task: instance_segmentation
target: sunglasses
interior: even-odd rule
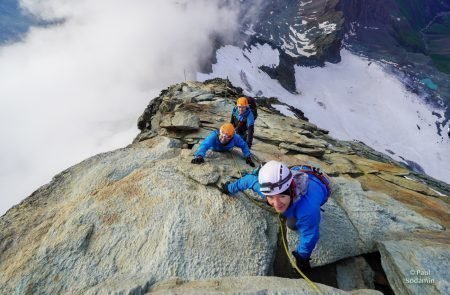
[[[230,139],[234,136],[232,135],[228,135],[224,133],[220,133],[219,137],[222,138],[226,139]]]

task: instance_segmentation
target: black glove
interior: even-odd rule
[[[228,190],[228,186],[230,183],[230,181],[228,181],[224,183],[221,186],[221,191],[225,194],[230,194],[230,191]]]
[[[317,173],[318,175],[322,175],[323,174],[320,170],[320,168],[316,167],[312,167],[313,171]]]
[[[196,157],[193,159],[192,159],[191,163],[194,164],[199,164],[204,163],[204,160],[202,156],[198,156]]]
[[[300,256],[297,251],[293,251],[292,253],[296,260],[297,267],[301,270],[303,271],[311,269],[310,262],[309,263],[310,258],[305,259]]]
[[[248,142],[247,141],[248,148],[251,149],[252,143]]]
[[[246,159],[246,163],[250,165],[251,167],[255,167],[255,165],[253,161],[252,160],[251,156],[248,156]]]

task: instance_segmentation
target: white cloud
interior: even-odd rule
[[[128,144],[137,133],[136,120],[152,97],[171,84],[184,80],[184,69],[188,74],[188,79],[193,79],[199,63],[212,48],[212,37],[216,35],[228,36],[237,30],[237,10],[224,7],[219,0],[192,0],[188,1],[158,0],[131,0],[127,1],[111,0],[46,0],[40,1],[22,0],[22,6],[42,18],[49,20],[66,20],[57,25],[45,28],[32,28],[22,42],[0,47],[0,132],[2,140],[0,147],[0,214],[48,181],[58,172],[92,155]]]

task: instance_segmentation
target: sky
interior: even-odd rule
[[[242,87],[248,95],[254,95],[261,91],[265,97],[277,97],[283,102],[302,110],[311,122],[329,131],[332,137],[343,140],[358,140],[387,155],[387,150],[394,151],[394,155],[389,154],[393,159],[401,161],[401,157],[420,164],[427,174],[450,184],[450,139],[446,136],[438,136],[435,122],[438,118],[431,113],[440,114],[443,120],[443,110],[434,109],[424,103],[420,97],[406,90],[401,80],[389,71],[389,65],[378,62],[371,62],[344,49],[341,52],[342,61],[336,64],[326,63],[324,67],[311,68],[295,66],[295,77],[298,94],[289,93],[280,84],[258,68],[262,65],[275,68],[279,63],[279,53],[266,44],[255,46],[248,50],[242,50],[234,46],[225,46],[217,51],[217,63],[212,66],[212,73],[205,74],[199,73],[197,79],[201,81],[213,77],[228,77],[233,84]],[[277,108],[289,115],[284,107]],[[444,129],[448,127],[448,122]]]
[[[58,173],[95,154],[126,146],[138,133],[137,120],[151,99],[172,84],[182,82],[186,70],[188,80],[194,78],[199,64],[212,49],[213,36],[231,37],[237,31],[237,6],[222,7],[219,0],[130,0],[126,1],[112,0],[41,0],[21,0],[22,8],[44,20],[53,21],[56,25],[45,27],[32,27],[21,42],[0,46],[0,216],[35,190],[48,182]]]

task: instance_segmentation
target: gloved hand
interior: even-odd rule
[[[251,149],[252,143],[248,142],[247,141],[248,148]]]
[[[253,161],[252,160],[251,156],[248,156],[246,159],[246,163],[250,165],[251,167],[255,167],[255,165]]]
[[[200,164],[204,163],[204,160],[202,156],[198,156],[196,157],[193,159],[192,159],[191,163],[194,164]]]
[[[309,263],[310,258],[305,259],[300,256],[297,251],[293,251],[292,253],[296,260],[297,267],[301,270],[303,271],[311,269],[310,262]]]
[[[230,191],[228,190],[228,186],[230,183],[230,181],[228,181],[224,183],[221,186],[221,191],[225,194],[230,194]]]
[[[318,175],[322,175],[324,173],[321,172],[319,167],[312,167],[313,171],[317,173]]]

